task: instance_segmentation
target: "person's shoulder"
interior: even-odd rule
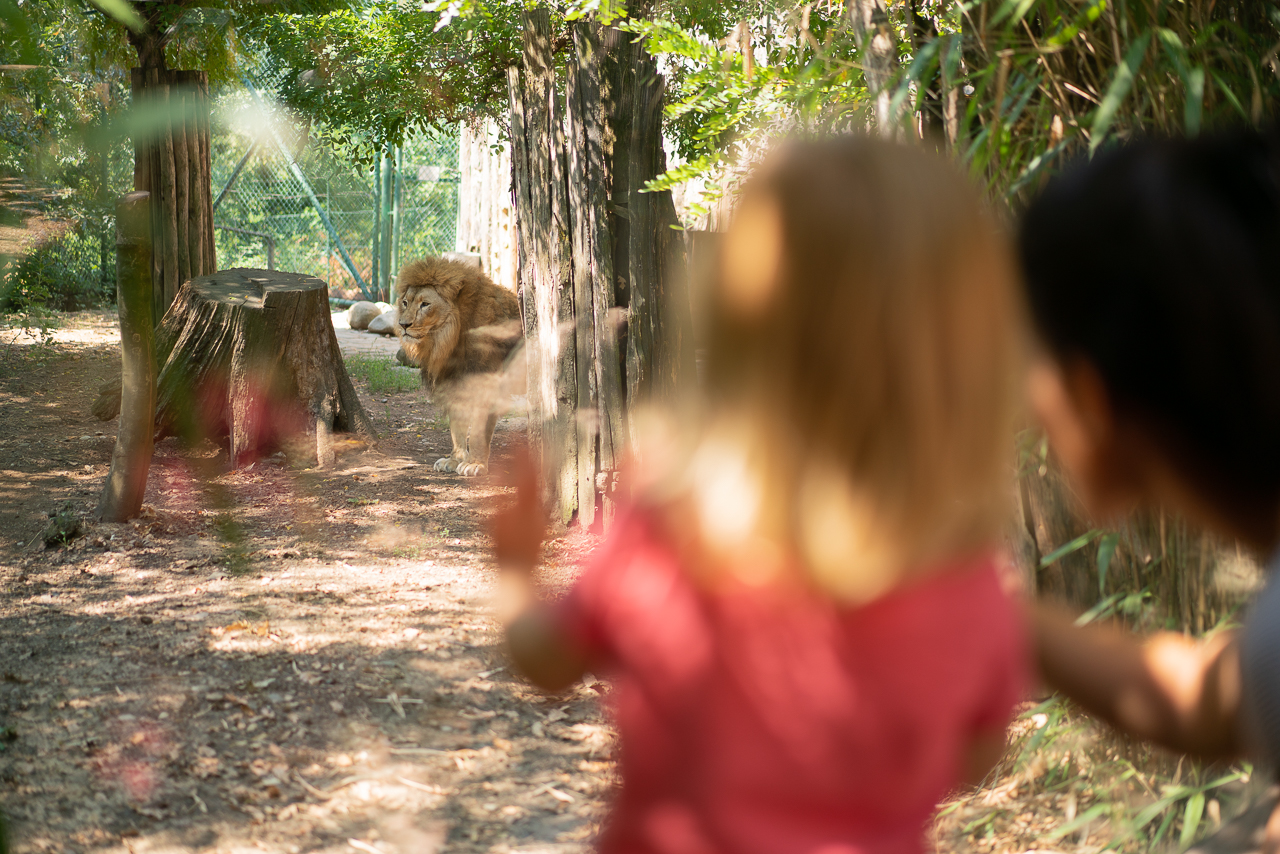
[[[1002,634],[1021,631],[1021,616],[1015,600],[1018,570],[1009,557],[1001,550],[991,549],[943,560],[923,569],[920,574],[905,584],[897,593],[920,607],[947,614],[950,621],[958,620]]]

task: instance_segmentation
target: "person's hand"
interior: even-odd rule
[[[539,495],[537,471],[527,448],[521,448],[516,454],[512,467],[513,480],[516,491],[514,502],[496,513],[491,520],[491,534],[494,545],[494,552],[500,569],[530,573],[537,565],[546,529],[546,521]]]

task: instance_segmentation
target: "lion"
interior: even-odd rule
[[[397,332],[409,360],[420,367],[423,384],[448,411],[453,453],[436,461],[433,468],[469,477],[487,474],[491,439],[499,416],[495,408],[503,365],[522,340],[519,302],[512,292],[494,283],[473,265],[432,256],[403,266],[397,278]]]

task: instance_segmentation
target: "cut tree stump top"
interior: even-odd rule
[[[275,304],[284,295],[307,291],[320,290],[325,292],[324,303],[328,303],[328,285],[317,277],[301,274],[269,270],[234,268],[191,280],[188,285],[204,299],[254,309],[264,308],[268,303]]]

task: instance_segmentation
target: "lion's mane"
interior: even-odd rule
[[[506,358],[521,340],[520,307],[515,295],[493,282],[478,269],[465,263],[437,257],[428,257],[403,266],[397,278],[397,317],[406,354],[421,367],[424,384],[433,389],[473,373],[498,372]]]

